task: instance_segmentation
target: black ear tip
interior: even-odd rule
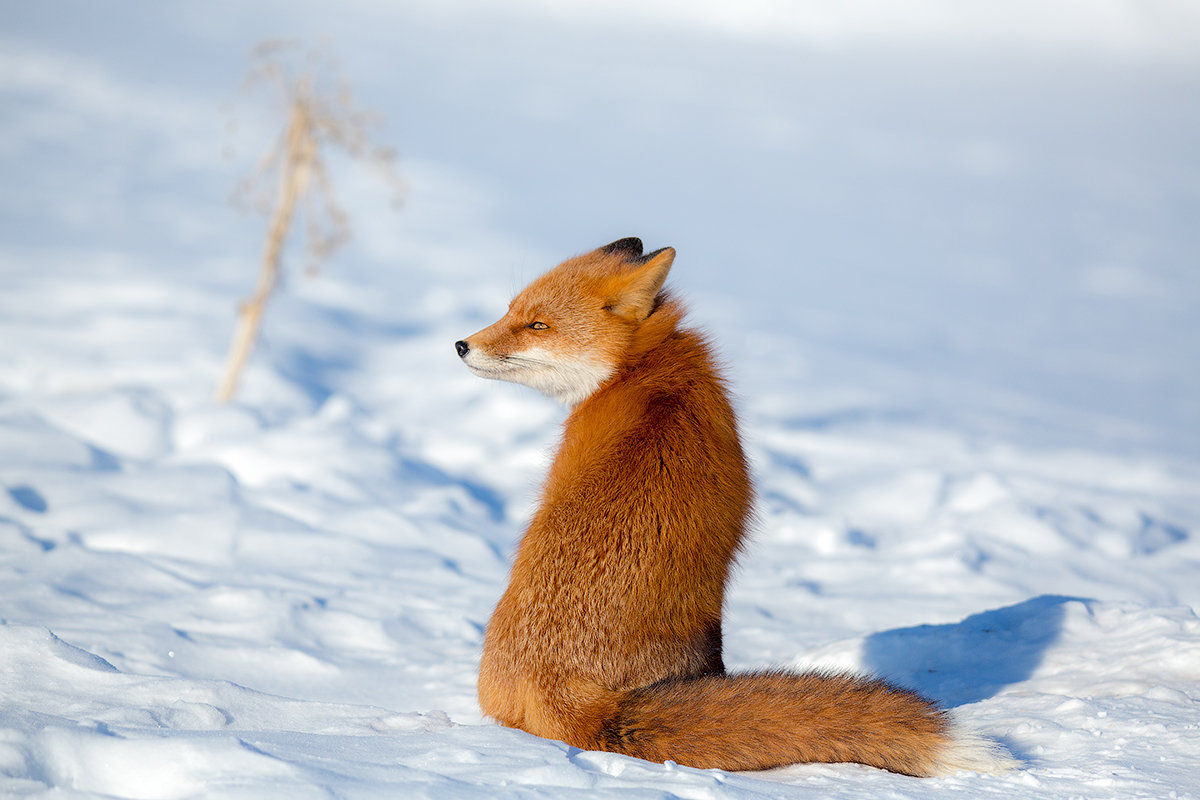
[[[629,259],[641,258],[643,251],[643,244],[639,237],[628,237],[613,242],[599,249],[607,254],[616,255],[621,255]]]

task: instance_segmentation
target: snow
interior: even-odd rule
[[[1200,798],[1200,365],[1199,160],[1200,19],[1191,3],[1013,4],[970,15],[957,3],[923,0],[901,16],[887,4],[697,3],[347,3],[260,2],[195,6],[67,3],[12,6],[0,37],[0,628],[0,795],[16,797],[809,797]],[[750,776],[577,751],[483,720],[473,694],[482,633],[551,452],[563,411],[527,389],[476,379],[456,359],[453,342],[495,320],[523,282],[567,256],[630,234],[679,251],[671,282],[724,353],[759,490],[758,523],[729,595],[725,624],[727,663],[869,670],[929,694],[1022,761],[1015,773],[916,780],[852,765],[802,765]],[[397,214],[382,183],[335,164],[356,239],[314,278],[291,277],[268,309],[264,335],[233,405],[212,403],[238,300],[251,290],[263,225],[225,204],[242,167],[269,140],[269,111],[235,102],[240,134],[227,134],[221,102],[233,99],[251,44],[277,33],[327,37],[364,104],[383,112],[410,191]]]

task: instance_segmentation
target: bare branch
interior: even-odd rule
[[[243,80],[246,90],[270,84],[288,111],[285,130],[259,160],[254,171],[234,189],[235,203],[247,199],[270,215],[256,290],[239,308],[239,319],[217,396],[223,403],[233,396],[244,364],[253,348],[267,302],[281,281],[283,248],[298,216],[302,216],[310,274],[350,236],[349,218],[337,202],[332,181],[322,150],[334,144],[381,176],[393,191],[393,207],[399,204],[405,187],[395,171],[395,151],[370,144],[370,130],[382,124],[379,115],[354,108],[351,87],[338,76],[336,63],[323,48],[305,49],[295,40],[275,39],[262,42],[252,52],[253,64]],[[299,73],[292,68],[298,59],[303,63]]]

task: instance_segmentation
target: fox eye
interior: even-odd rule
[[[548,325],[539,321],[535,321],[526,326],[530,329],[537,330],[546,330],[550,327]]]

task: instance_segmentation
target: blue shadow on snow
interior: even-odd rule
[[[954,624],[925,625],[882,632],[869,636],[864,645],[864,665],[874,673],[900,685],[916,690],[947,707],[964,705],[992,697],[1005,687],[1028,679],[1061,633],[1066,603],[1090,601],[1082,598],[1053,595],[1042,595],[1012,606],[978,613]]]
[[[21,485],[19,486],[6,487],[8,494],[13,501],[27,511],[40,514],[45,513],[48,509],[48,503],[42,494],[32,486]]]
[[[481,483],[459,476],[453,476],[432,464],[405,457],[399,457],[397,476],[401,478],[416,477],[434,486],[456,486],[462,488],[470,498],[478,502],[486,509],[491,520],[495,522],[502,521],[505,517],[505,501],[497,491]]]

